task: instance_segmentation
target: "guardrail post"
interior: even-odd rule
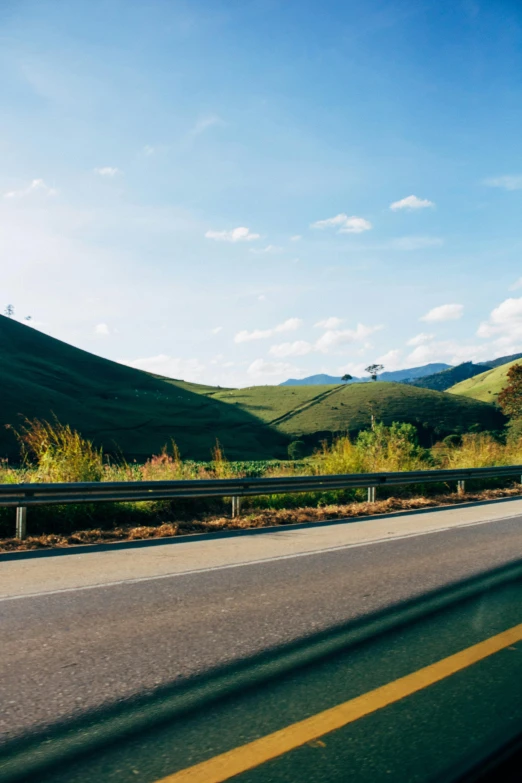
[[[372,503],[376,502],[376,488],[377,487],[373,486],[372,487],[368,487],[368,503]]]
[[[233,518],[239,515],[240,511],[241,498],[238,496],[232,496],[232,516]]]
[[[465,480],[461,480],[457,481],[457,491],[459,495],[465,494]]]
[[[27,506],[18,506],[16,509],[16,538],[20,540],[25,540],[27,533]]]

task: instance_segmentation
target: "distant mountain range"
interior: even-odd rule
[[[522,352],[479,363],[466,362],[454,367],[444,363],[430,363],[422,366],[378,374],[378,380],[383,381],[398,382],[439,391],[443,391],[462,381],[469,379],[485,371],[522,358]],[[326,374],[317,374],[301,379],[289,379],[279,385],[284,386],[294,386],[340,384],[342,381],[340,377],[333,376]],[[358,383],[371,381],[369,377],[354,377],[348,383]]]
[[[378,375],[380,381],[404,382],[411,379],[421,378],[428,375],[432,375],[451,368],[451,365],[443,363],[431,363],[424,366],[389,372],[384,372]],[[333,376],[326,374],[317,374],[301,379],[289,379],[279,385],[286,386],[339,384],[342,382],[340,377]],[[370,382],[369,376],[360,378],[354,377],[348,383]]]

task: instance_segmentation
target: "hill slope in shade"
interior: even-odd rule
[[[379,380],[384,381],[394,381],[398,382],[421,377],[437,373],[450,367],[451,366],[444,363],[431,363],[423,366],[388,372],[384,372],[379,375]],[[342,382],[340,377],[331,376],[326,374],[318,374],[301,379],[289,379],[279,385],[282,386],[298,386],[338,384]],[[355,377],[348,383],[363,382],[372,382],[369,376],[359,378]]]
[[[143,459],[159,451],[173,437],[184,457],[207,460],[217,437],[231,459],[261,459],[286,455],[287,438],[247,411],[238,407],[227,405],[203,392],[211,392],[213,388],[158,378],[147,373],[96,356],[55,339],[11,319],[0,316],[0,382],[2,391],[0,413],[0,455],[15,458],[19,450],[13,434],[5,425],[19,426],[23,418],[49,418],[54,413],[62,423],[68,423],[110,453],[121,449],[127,458]]]
[[[448,389],[448,393],[486,402],[495,403],[499,393],[507,383],[507,374],[511,366],[522,363],[520,358],[486,371],[467,380],[461,382]]]
[[[440,392],[418,388],[400,383],[375,382],[365,384],[334,385],[299,387],[280,386],[274,387],[261,386],[244,389],[216,392],[213,397],[237,406],[253,415],[258,416],[272,426],[293,437],[302,437],[310,443],[317,443],[332,433],[349,432],[353,434],[370,426],[372,413],[379,422],[390,424],[394,421],[411,422],[423,430],[427,439],[431,437],[439,438],[456,431],[466,431],[475,424],[486,430],[497,430],[505,424],[504,416],[492,406]]]

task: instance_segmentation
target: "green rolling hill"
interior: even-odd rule
[[[284,386],[265,386],[215,392],[212,397],[237,406],[260,418],[293,438],[302,438],[312,444],[333,433],[348,432],[352,434],[370,426],[372,413],[376,420],[389,424],[395,421],[405,421],[417,425],[429,440],[433,437],[439,438],[456,431],[464,432],[474,425],[478,425],[485,430],[495,430],[503,427],[505,420],[502,414],[492,406],[438,392],[398,383],[384,382],[374,382],[365,384],[356,384],[300,387]]]
[[[447,390],[449,393],[486,402],[495,403],[499,393],[507,383],[507,374],[511,366],[515,364],[521,364],[522,360],[519,358],[513,361],[503,364],[473,377],[456,384]]]
[[[487,430],[500,429],[505,419],[494,406],[460,396],[389,382],[342,385],[308,386],[266,386],[243,389],[224,389],[155,376],[90,354],[0,315],[0,382],[2,391],[0,413],[0,456],[17,459],[18,445],[12,431],[4,425],[19,426],[24,417],[49,419],[53,414],[111,453],[122,452],[127,459],[142,460],[159,451],[172,438],[176,441],[184,458],[208,460],[216,438],[222,443],[229,458],[248,460],[286,457],[288,442],[302,437],[311,447],[333,434],[348,432],[354,434],[370,425],[372,414],[382,422],[406,421],[417,425],[427,441],[455,431],[465,431],[474,425]]]

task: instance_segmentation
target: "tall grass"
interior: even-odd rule
[[[28,472],[30,480],[38,482],[84,482],[101,481],[104,471],[103,452],[68,425],[63,425],[56,419],[52,422],[35,420],[29,420],[15,433],[20,443],[24,466],[29,464],[35,468]]]

